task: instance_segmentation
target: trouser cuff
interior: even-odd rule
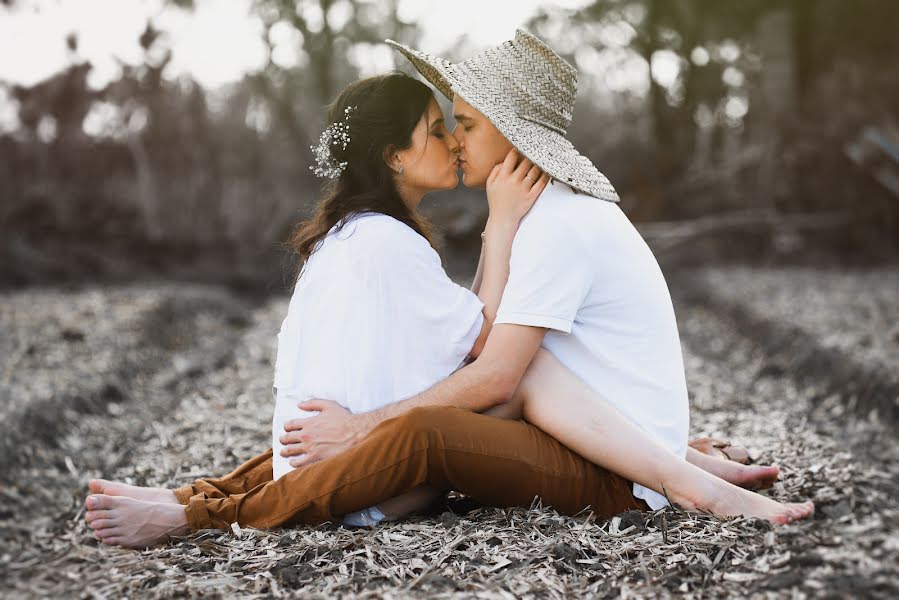
[[[191,497],[195,495],[196,493],[192,485],[187,485],[180,487],[173,490],[177,500],[180,504],[187,505]]]
[[[207,498],[205,493],[198,493],[189,498],[185,511],[189,527],[192,534],[202,529],[214,528],[211,521],[206,505]]]

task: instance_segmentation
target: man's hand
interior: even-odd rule
[[[366,436],[372,428],[364,415],[355,415],[339,404],[332,401],[315,399],[297,404],[300,409],[308,411],[319,411],[318,415],[307,418],[290,420],[284,425],[285,433],[279,438],[284,447],[281,452],[282,457],[294,457],[288,462],[294,467],[302,466],[337,455],[353,446]]]

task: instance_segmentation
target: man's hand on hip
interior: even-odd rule
[[[281,451],[282,456],[291,457],[290,464],[295,468],[335,456],[352,447],[364,438],[372,428],[364,415],[355,415],[339,404],[332,401],[315,399],[299,403],[299,408],[308,411],[319,411],[318,415],[307,418],[289,420],[284,426],[285,432],[278,440],[285,446]]]

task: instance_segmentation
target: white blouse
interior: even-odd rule
[[[273,390],[275,406],[272,428],[274,479],[292,470],[288,459],[280,456],[284,422],[317,414],[300,410],[296,404],[311,397],[336,401],[354,413],[367,412],[420,393],[451,374],[465,359],[479,335],[483,321],[483,304],[475,294],[450,280],[443,269],[439,257],[424,238],[402,222],[382,214],[366,214],[350,217],[342,229],[333,228],[305,264],[297,283],[279,333]]]

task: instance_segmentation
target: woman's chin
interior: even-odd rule
[[[445,191],[454,189],[458,187],[459,181],[459,177],[453,177],[442,183],[429,188],[427,190],[424,194],[428,194],[434,192]]]
[[[440,188],[443,190],[449,190],[454,189],[458,186],[459,182],[459,178],[457,174],[453,173],[452,176],[448,177],[445,184]]]

